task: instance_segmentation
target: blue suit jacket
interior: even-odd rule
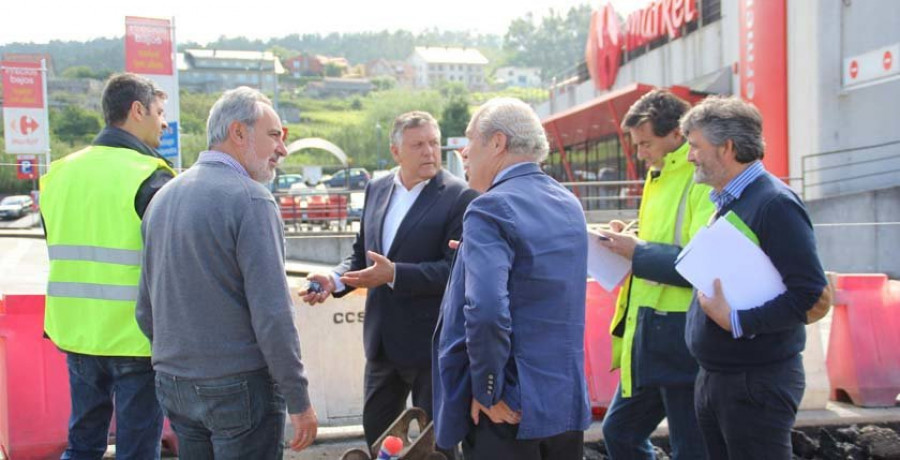
[[[586,223],[581,206],[572,194],[542,172],[536,163],[517,167],[469,205],[464,217],[462,242],[451,272],[432,346],[435,426],[438,446],[448,448],[461,441],[472,426],[469,411],[473,396],[487,408],[502,400],[523,414],[518,433],[520,439],[542,438],[569,431],[586,429],[591,421],[584,372],[584,331],[587,245]]]

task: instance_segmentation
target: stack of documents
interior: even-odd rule
[[[757,244],[725,218],[719,218],[709,227],[700,230],[680,253],[676,260],[676,270],[699,291],[709,298],[714,295],[714,279],[720,279],[724,295],[732,309],[743,310],[757,307],[785,292],[786,288],[779,273],[770,260]]]

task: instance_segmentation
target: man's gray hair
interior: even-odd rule
[[[226,141],[228,137],[228,129],[232,122],[236,121],[246,125],[252,130],[254,125],[263,114],[261,104],[272,106],[270,99],[257,90],[246,86],[241,86],[227,91],[216,101],[211,109],[207,123],[207,129],[208,147],[211,148]]]
[[[429,125],[434,127],[440,139],[440,128],[438,122],[430,113],[422,111],[411,111],[398,116],[394,121],[390,137],[391,145],[399,147],[402,143],[404,130],[415,128],[422,126]]]
[[[729,139],[734,143],[735,157],[738,162],[746,164],[763,158],[765,151],[765,146],[762,134],[762,117],[758,110],[751,104],[734,97],[709,96],[685,114],[681,121],[681,128],[684,135],[689,135],[691,131],[699,130],[708,142],[715,146],[723,146]]]
[[[527,156],[537,162],[543,161],[549,153],[549,146],[544,128],[539,118],[532,108],[521,100],[514,98],[494,98],[482,105],[474,115],[467,131],[472,130],[485,143],[496,133],[503,133],[507,139],[506,149],[512,154]]]

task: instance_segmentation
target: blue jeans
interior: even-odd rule
[[[266,368],[260,370],[217,379],[186,379],[157,371],[156,384],[158,398],[177,436],[179,444],[179,458],[183,460],[206,459],[265,459],[280,460],[283,455],[283,449],[286,407],[284,399]]]
[[[71,397],[71,415],[69,425],[68,446],[61,459],[101,459],[106,450],[111,417],[115,407],[116,425],[116,458],[139,459],[159,459],[163,416],[155,394],[153,379],[154,375],[149,358],[91,356],[67,352]]]
[[[664,417],[668,419],[669,439],[673,460],[701,460],[707,458],[694,408],[694,386],[654,387],[636,388],[629,399],[621,397],[621,383],[616,391],[612,404],[603,421],[603,437],[609,456],[613,460],[655,459],[649,437]]]

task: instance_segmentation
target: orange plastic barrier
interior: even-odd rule
[[[58,458],[65,449],[67,442],[67,427],[70,410],[70,399],[65,355],[56,349],[52,342],[43,338],[44,295],[10,295],[0,298],[0,446],[7,458],[20,459]]]
[[[45,301],[43,295],[10,295],[0,298],[0,450],[9,460],[59,458],[67,445],[68,421],[71,409],[67,367],[65,354],[57,349],[49,339],[43,338],[43,326]],[[162,437],[163,446],[176,455],[178,451],[177,439],[166,419]]]
[[[887,279],[885,274],[842,274],[835,277],[836,294],[826,362],[831,388],[831,400],[848,400],[857,406],[872,407],[894,406],[900,389],[900,282]]]
[[[587,284],[586,313],[585,324],[585,370],[592,413],[595,419],[603,419],[614,395],[619,379],[619,370],[610,372],[611,360],[611,338],[609,332],[609,328],[615,308],[615,304],[618,293],[618,287],[612,292],[605,291],[597,282],[590,280]]]

